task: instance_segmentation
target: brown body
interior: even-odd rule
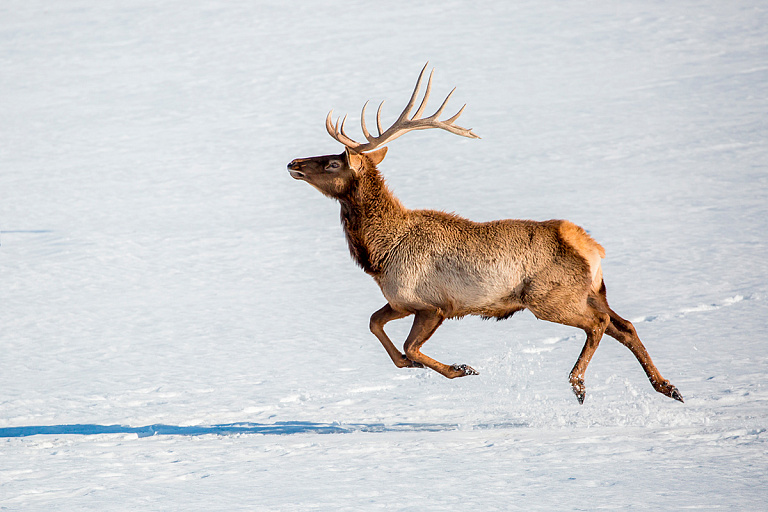
[[[585,398],[584,376],[587,366],[603,335],[607,333],[629,348],[639,361],[656,391],[680,401],[683,396],[657,370],[631,323],[618,315],[608,306],[600,262],[606,252],[583,229],[566,220],[545,221],[507,220],[478,223],[442,211],[406,209],[388,189],[377,168],[388,150],[383,144],[411,130],[439,128],[467,137],[478,138],[475,134],[454,124],[461,112],[446,121],[437,120],[448,98],[433,116],[421,119],[431,86],[431,75],[423,101],[415,114],[409,118],[424,74],[423,69],[409,104],[392,127],[382,131],[380,120],[381,106],[377,118],[379,137],[369,135],[362,114],[362,129],[369,143],[356,143],[344,133],[344,123],[332,125],[330,112],[326,121],[327,131],[348,148],[342,154],[296,159],[287,166],[293,178],[308,182],[324,194],[340,201],[342,223],[353,259],[375,279],[387,301],[386,305],[372,315],[369,327],[398,367],[428,367],[449,378],[477,374],[467,365],[445,365],[423,354],[420,349],[445,319],[473,315],[502,320],[525,308],[540,319],[580,328],[587,333],[586,343],[570,375],[571,386],[581,404]],[[404,344],[404,354],[396,348],[383,329],[386,322],[415,315],[413,326]]]

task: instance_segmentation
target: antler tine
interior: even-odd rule
[[[466,104],[461,107],[461,108],[455,115],[448,119],[444,121],[445,123],[449,124],[453,124],[453,122],[457,120],[463,112],[466,106]]]
[[[384,131],[382,128],[381,121],[381,114],[384,101],[382,101],[379,106],[377,111],[377,115],[376,119],[379,136],[381,136]]]
[[[373,141],[373,137],[370,134],[367,128],[365,121],[365,111],[369,101],[366,101],[362,109],[361,114],[361,128],[363,132],[364,135],[369,142]]]
[[[435,113],[431,116],[425,119],[425,121],[430,120],[437,120],[437,119],[442,112],[446,106],[449,100],[455,91],[456,89],[455,87],[447,96],[441,105]]]
[[[427,62],[420,73],[415,87],[410,99],[408,103],[396,122],[396,124],[406,119],[414,105],[423,80],[423,77],[429,63]]]
[[[442,113],[448,102],[456,89],[455,87],[447,96],[436,112],[431,116],[422,120],[425,122],[433,123],[433,126],[445,129],[450,132],[470,138],[481,138],[468,129],[457,126],[453,124],[461,115],[466,107],[466,104],[453,116],[441,122],[438,118]]]
[[[434,74],[434,67],[430,73],[427,85],[424,96],[420,105],[415,114],[411,118],[412,121],[420,119],[421,116],[427,104],[431,90],[432,83],[432,79]]]
[[[479,136],[472,132],[472,129],[463,128],[453,124],[456,119],[462,114],[466,106],[466,103],[455,115],[448,119],[442,122],[447,126],[443,128],[453,133],[464,136],[470,138],[474,138],[479,139]]]
[[[337,135],[334,129],[332,117],[333,111],[332,109],[327,115],[326,120],[326,129],[330,136],[337,140],[339,140]]]
[[[358,148],[360,144],[349,138],[343,131],[344,122],[346,119],[346,115],[341,124],[341,131],[339,128],[339,120],[338,118],[334,126],[332,119],[333,110],[331,110],[326,117],[326,128],[329,134],[336,140],[340,142],[344,145],[353,149]]]
[[[332,116],[333,110],[332,110],[327,114],[326,121],[326,127],[327,131],[331,136],[335,138],[335,136],[333,130]]]
[[[355,150],[360,151],[367,149],[368,144],[364,144],[358,143],[352,139],[345,133],[344,128],[347,117],[347,115],[345,115],[341,122],[340,132],[342,137],[348,141],[352,143],[350,144],[345,143],[345,145]]]
[[[341,121],[340,132],[342,136],[349,139],[344,130],[345,123],[347,118],[347,115],[345,115]],[[338,119],[337,121],[337,126],[338,124]]]

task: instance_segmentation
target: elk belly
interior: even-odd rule
[[[377,280],[384,296],[392,307],[399,310],[411,312],[428,309],[439,309],[447,318],[471,315],[479,315],[491,317],[507,316],[524,307],[517,299],[516,289],[520,288],[521,277],[509,268],[495,267],[481,269],[458,268],[448,271],[430,265],[417,269],[403,269],[399,272],[385,273]]]

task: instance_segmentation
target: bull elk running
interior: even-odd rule
[[[476,315],[486,318],[504,319],[523,309],[529,309],[537,318],[582,329],[587,333],[585,344],[568,378],[580,404],[585,398],[584,376],[588,365],[604,333],[631,349],[656,391],[682,402],[682,394],[659,373],[631,323],[618,315],[608,305],[601,267],[604,249],[580,227],[566,220],[502,220],[478,223],[441,211],[408,209],[390,192],[377,168],[388,150],[383,145],[412,130],[439,128],[471,139],[479,136],[455,123],[465,108],[446,120],[439,120],[453,90],[433,115],[422,118],[430,93],[434,70],[430,73],[424,96],[416,112],[411,116],[426,70],[425,64],[406,108],[389,128],[382,130],[380,104],[377,114],[378,137],[370,134],[365,121],[365,105],[361,114],[361,127],[367,143],[356,142],[345,133],[345,119],[333,123],[331,110],[326,119],[326,129],[331,136],[346,147],[342,154],[296,159],[287,166],[292,178],[305,181],[341,204],[341,221],[352,258],[376,281],[388,303],[370,317],[370,328],[397,367],[428,367],[451,379],[478,373],[468,365],[446,365],[422,353],[421,348],[445,319]],[[384,331],[385,323],[414,314],[413,324],[400,353]]]

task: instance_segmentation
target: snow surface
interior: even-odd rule
[[[768,3],[751,1],[608,2],[536,0],[477,2],[309,2],[6,0],[0,8],[0,510],[435,510],[768,510],[768,480]],[[425,61],[436,67],[434,103],[456,85],[453,106],[469,103],[461,122],[483,138],[469,141],[441,132],[416,132],[394,142],[381,168],[395,192],[407,206],[446,209],[480,221],[508,217],[569,219],[587,228],[607,249],[604,271],[611,305],[635,324],[659,369],[685,395],[685,405],[655,393],[629,351],[605,338],[586,374],[587,402],[579,407],[566,379],[583,343],[583,332],[537,321],[527,312],[499,324],[471,318],[443,325],[424,350],[445,363],[470,363],[481,375],[452,381],[425,370],[396,369],[368,329],[369,315],[385,303],[375,283],[351,262],[338,221],[338,205],[288,175],[284,166],[293,158],[341,151],[323,127],[329,109],[356,119],[364,100],[385,100],[385,122],[397,115]],[[406,319],[387,326],[393,339],[403,340],[410,324]]]

